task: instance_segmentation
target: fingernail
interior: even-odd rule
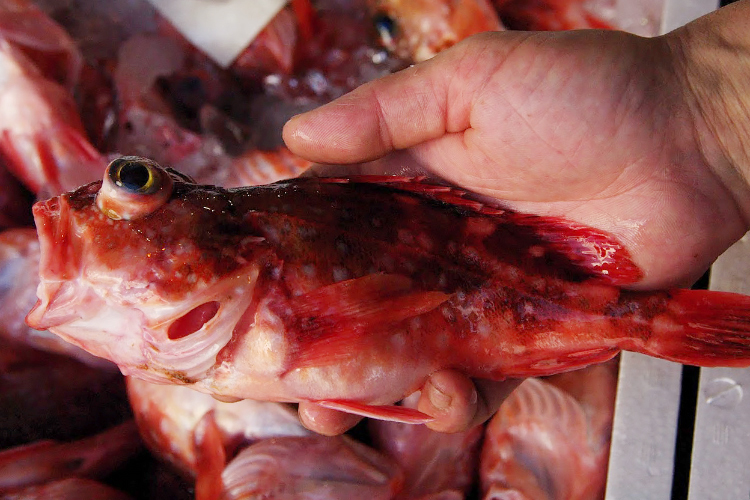
[[[441,410],[445,410],[449,408],[452,400],[452,398],[443,392],[435,386],[432,382],[428,382],[425,386],[425,391],[430,402],[435,408]]]

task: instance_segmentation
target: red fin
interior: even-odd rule
[[[278,315],[284,319],[288,331],[297,336],[297,351],[290,368],[331,364],[351,355],[361,339],[374,331],[378,331],[411,317],[417,316],[436,308],[450,296],[441,292],[415,289],[410,278],[392,274],[374,274],[326,286],[295,298],[289,304],[289,309],[285,311],[285,305],[275,308]]]
[[[639,346],[633,350],[685,364],[706,367],[750,367],[750,296],[726,292],[694,290],[677,290],[670,292],[669,309],[683,328],[667,325],[661,328],[657,317],[654,321],[652,335],[643,347]]]
[[[554,356],[540,351],[540,359],[533,359],[530,357],[522,358],[519,364],[515,365],[508,364],[504,371],[511,374],[515,378],[546,376],[587,367],[593,364],[603,363],[608,361],[619,353],[620,349],[616,347],[609,346],[607,347],[595,348],[583,351],[578,351],[568,352]]]
[[[621,243],[605,232],[560,218],[538,216],[513,212],[509,212],[504,216],[508,222],[529,227],[551,248],[564,255],[575,265],[591,276],[606,284],[623,285],[638,282],[644,274],[632,260],[629,253]]]
[[[306,43],[313,39],[315,32],[315,26],[317,19],[315,11],[310,0],[292,0],[291,2],[297,21],[301,39]]]
[[[211,500],[219,498],[223,491],[223,485],[221,475],[226,463],[226,456],[221,432],[214,418],[214,411],[212,410],[203,416],[196,426],[193,433],[193,441],[196,459],[196,469],[195,500]]]
[[[391,421],[412,424],[422,424],[433,421],[433,417],[414,409],[402,406],[382,406],[368,405],[351,401],[336,400],[313,401],[323,407],[375,419]]]
[[[591,14],[585,13],[584,16],[589,25],[589,28],[593,29],[612,30],[615,28],[612,25],[606,22]]]

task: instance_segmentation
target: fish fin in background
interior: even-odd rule
[[[383,184],[393,188],[416,193],[441,202],[448,203],[475,213],[495,218],[500,223],[525,227],[547,246],[539,250],[559,253],[575,266],[588,278],[592,278],[605,284],[620,285],[632,284],[640,280],[643,274],[621,243],[605,232],[558,217],[539,216],[521,213],[486,204],[468,197],[466,191],[449,186],[425,182],[423,177],[354,176],[351,181]],[[327,182],[346,182],[346,180],[331,178]]]
[[[221,475],[227,460],[221,430],[216,422],[214,410],[209,410],[196,425],[193,434],[193,444],[195,452],[197,470],[195,486],[195,500],[213,500],[219,498],[224,490]]]
[[[313,37],[316,31],[318,21],[315,9],[310,0],[291,0],[291,4],[297,21],[298,28],[302,41],[307,42],[313,39]]]
[[[28,136],[19,136],[5,129],[0,135],[0,148],[10,171],[40,198],[50,197],[97,179],[103,176],[106,164],[103,158],[82,134],[78,128],[67,124],[58,124],[51,134]]]
[[[284,320],[287,331],[296,337],[296,349],[290,360],[290,369],[333,364],[352,355],[353,351],[375,331],[382,331],[395,324],[408,318],[420,315],[437,307],[448,299],[449,295],[441,292],[415,289],[410,278],[392,274],[373,274],[325,286],[294,298],[291,302],[282,304],[276,312]]]
[[[380,406],[363,404],[352,401],[338,400],[321,400],[313,402],[323,407],[369,418],[398,422],[409,424],[422,424],[430,422],[434,420],[434,418],[420,411],[404,406],[394,406],[384,405]]]
[[[73,476],[100,478],[110,474],[128,460],[140,452],[143,446],[135,423],[129,420],[92,436],[70,442],[59,442],[47,440],[4,450],[0,454],[0,492],[31,485],[44,483]]]
[[[488,425],[482,452],[480,476],[485,499],[568,498],[597,498],[583,492],[598,491],[606,476],[606,466],[602,466],[600,454],[592,452],[588,445],[588,424],[584,410],[574,398],[552,385],[538,379],[527,379],[509,397]]]
[[[641,345],[639,339],[633,339],[636,351],[684,364],[706,367],[747,367],[750,354],[750,297],[734,293],[702,290],[674,290],[670,292],[670,303],[669,308],[678,324],[676,328],[671,322],[661,325],[658,316],[652,320],[653,335]],[[629,346],[624,344],[624,348],[629,350]]]

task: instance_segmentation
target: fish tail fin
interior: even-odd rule
[[[669,309],[673,316],[673,321],[660,321],[655,317],[653,328],[653,334],[638,351],[685,364],[706,367],[750,367],[750,296],[725,292],[697,290],[676,290],[671,293]]]

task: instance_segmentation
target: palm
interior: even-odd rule
[[[648,40],[620,33],[592,31],[550,34],[508,33],[485,34],[468,41],[424,64],[360,89],[331,106],[321,109],[305,131],[326,131],[319,161],[348,162],[367,160],[398,149],[363,169],[396,172],[420,168],[476,193],[491,196],[523,211],[564,216],[611,232],[626,245],[645,272],[644,287],[683,285],[698,277],[716,256],[745,230],[744,223],[725,186],[706,163],[696,138],[702,125],[694,121],[672,64],[666,43],[661,40]],[[299,141],[289,140],[293,151]]]

